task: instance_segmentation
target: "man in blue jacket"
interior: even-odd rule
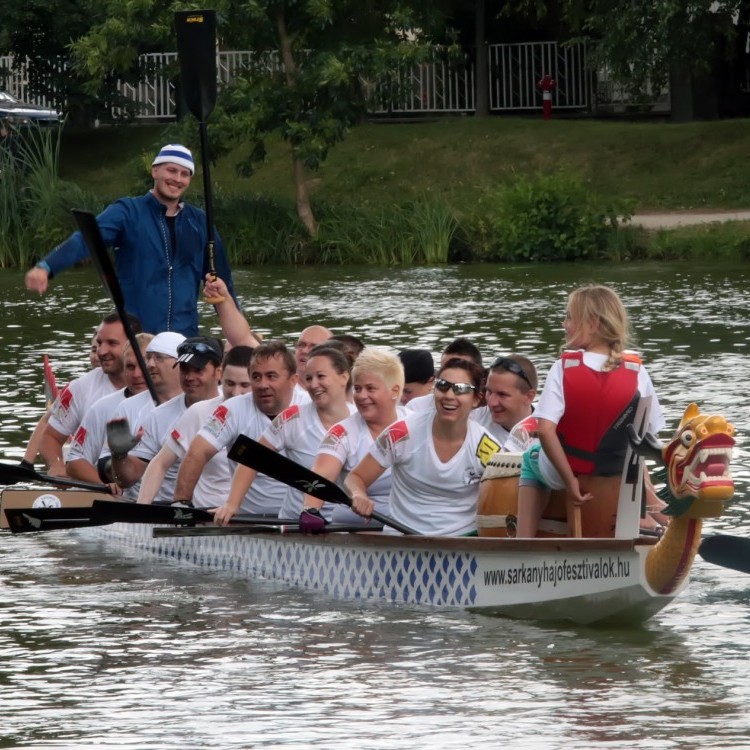
[[[114,248],[116,273],[124,296],[126,310],[140,319],[146,332],[155,333],[174,331],[189,337],[197,335],[199,319],[197,301],[201,283],[208,272],[206,215],[203,211],[182,201],[183,196],[190,184],[195,168],[191,152],[183,145],[169,144],[161,149],[152,164],[153,187],[145,196],[120,199],[106,208],[96,219],[105,243]],[[88,250],[80,232],[74,232],[25,275],[26,288],[43,294],[50,278],[88,257]],[[215,234],[215,264],[217,273],[225,282],[231,294],[235,298],[229,265],[220,238]]]

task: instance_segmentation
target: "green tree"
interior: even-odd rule
[[[307,173],[320,167],[330,149],[362,115],[396,65],[415,62],[425,53],[432,23],[431,9],[415,0],[227,0],[217,8],[221,46],[253,50],[254,62],[223,93],[221,104],[212,118],[212,155],[237,143],[250,144],[250,156],[238,166],[247,175],[265,154],[265,138],[277,132],[290,147],[298,217],[313,237],[318,227],[309,196]],[[73,45],[76,57],[92,78],[106,73],[114,65],[131,66],[145,43],[174,49],[171,27],[173,8],[147,0],[108,0],[111,7],[106,19]]]
[[[624,3],[617,0],[565,0],[566,19],[574,32],[593,41],[594,61],[609,68],[614,78],[633,93],[640,93],[649,86],[658,91],[668,80],[670,72],[677,68],[697,73],[715,59],[718,40],[734,37],[740,27],[746,29],[750,3],[740,0],[693,0],[687,3],[682,0],[634,0]]]

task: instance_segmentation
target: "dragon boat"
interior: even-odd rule
[[[722,416],[703,414],[691,403],[669,443],[662,446],[651,436],[633,437],[620,484],[618,518],[615,538],[536,538],[390,536],[369,531],[304,535],[284,527],[199,525],[181,528],[122,522],[79,530],[77,534],[96,537],[107,545],[203,568],[290,584],[338,598],[465,609],[488,614],[542,620],[568,620],[583,624],[606,622],[628,623],[646,620],[671,602],[685,586],[700,541],[703,519],[721,515],[734,490],[730,467],[734,429]],[[638,535],[644,454],[661,460],[665,473],[670,523],[661,539]],[[29,508],[59,504],[77,511],[102,495],[78,491],[5,489],[0,509]]]

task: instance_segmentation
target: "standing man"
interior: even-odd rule
[[[152,333],[175,331],[187,336],[197,336],[199,319],[197,303],[201,282],[210,269],[207,254],[207,230],[205,212],[182,201],[196,168],[191,152],[182,145],[171,144],[163,147],[153,161],[151,170],[154,186],[146,195],[135,198],[123,198],[110,205],[96,219],[105,243],[115,249],[115,268],[124,296],[126,310],[141,319],[144,331]],[[25,275],[26,287],[41,294],[45,292],[50,278],[88,257],[88,250],[80,232],[74,232]],[[217,273],[226,283],[230,293],[234,297],[230,268],[220,238],[215,234],[215,264]]]

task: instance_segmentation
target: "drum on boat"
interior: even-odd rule
[[[522,453],[498,452],[488,462],[480,484],[480,492],[477,510],[477,532],[480,537],[516,537],[518,502],[518,482],[520,476]],[[580,481],[582,489],[593,493],[594,499],[582,506],[582,529],[584,537],[613,537],[615,528],[620,477],[607,477],[581,476]],[[568,537],[565,491],[552,492],[550,501],[539,524],[538,537]]]

